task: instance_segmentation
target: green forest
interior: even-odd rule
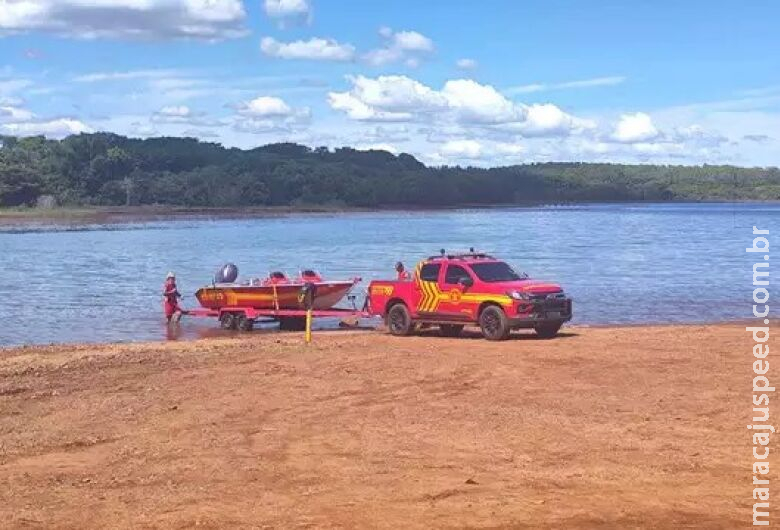
[[[163,138],[135,139],[107,133],[73,135],[62,140],[49,140],[42,137],[17,138],[0,135],[0,207],[16,207],[49,204],[68,206],[171,205],[188,207],[311,206],[381,208],[386,207],[433,207],[471,205],[625,201],[780,200],[780,170],[776,168],[745,168],[715,165],[689,166],[586,163],[535,163],[485,169],[473,167],[427,167],[409,154],[396,155],[383,151],[361,151],[349,148],[313,148],[290,143],[278,143],[247,150],[231,148],[190,138]]]

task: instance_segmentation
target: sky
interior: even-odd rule
[[[81,132],[108,131],[135,137],[188,136],[243,149],[286,140],[308,145],[408,152],[429,165],[495,166],[520,163],[562,161],[780,166],[780,3],[773,0],[736,1],[542,0],[397,0],[382,2],[359,0],[0,0],[0,134],[60,137]]]

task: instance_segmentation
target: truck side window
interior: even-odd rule
[[[462,266],[456,265],[448,265],[445,277],[445,283],[454,285],[458,284],[461,279],[469,279],[470,277],[469,273]]]
[[[420,279],[423,281],[430,281],[434,282],[438,281],[438,278],[441,267],[441,264],[426,264],[422,266],[420,273]]]

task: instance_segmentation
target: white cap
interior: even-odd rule
[[[166,279],[175,278],[175,276],[174,272],[170,271],[167,274]]]

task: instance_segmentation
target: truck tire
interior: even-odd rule
[[[448,337],[456,337],[460,335],[465,325],[457,324],[441,324],[440,327],[440,331],[443,336]]]
[[[552,338],[556,336],[562,324],[563,323],[557,322],[545,322],[534,325],[534,329],[536,333],[539,337],[544,339],[548,339]]]
[[[397,303],[391,307],[387,314],[387,325],[389,330],[392,335],[401,336],[406,336],[411,334],[414,329],[414,325],[407,307],[401,303]]]
[[[479,317],[479,323],[483,336],[488,340],[498,341],[505,340],[509,337],[510,330],[506,314],[499,306],[489,305],[482,310]]]
[[[248,318],[243,314],[238,317],[236,327],[241,331],[245,332],[249,332],[253,330],[254,321]]]
[[[236,329],[236,324],[237,324],[235,315],[231,313],[223,313],[220,317],[220,327],[225,330],[232,330]]]

